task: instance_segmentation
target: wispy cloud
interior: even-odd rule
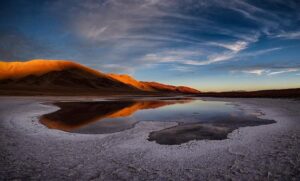
[[[245,47],[246,49],[249,43],[245,41],[238,41],[231,44],[227,43],[211,43],[209,44],[214,45],[222,47],[230,50],[234,52],[238,52],[245,49]]]
[[[261,75],[264,73],[266,73],[270,71],[266,69],[250,69],[248,70],[242,70],[241,72],[248,74],[252,74],[260,76]],[[236,72],[238,71],[234,71],[232,72]]]
[[[232,60],[236,58],[243,58],[251,56],[257,56],[279,50],[283,49],[283,47],[278,47],[266,49],[258,50],[250,52],[240,53],[247,48],[249,44],[256,42],[253,38],[251,42],[243,41],[239,41],[232,43],[219,43],[213,42],[207,43],[213,46],[223,47],[228,50],[225,51],[208,55],[199,50],[174,50],[164,51],[157,53],[151,53],[144,56],[141,60],[150,63],[170,63],[174,62],[187,65],[201,66],[208,65],[220,62],[228,61]],[[206,59],[205,56],[206,55]]]
[[[170,63],[172,62],[183,63],[187,61],[187,59],[189,59],[193,57],[198,57],[203,55],[201,54],[203,54],[201,50],[165,50],[167,51],[162,51],[157,53],[153,53],[147,54],[140,60],[142,61],[149,64],[154,63]]]
[[[296,68],[287,68],[289,69],[285,69],[277,71],[273,71],[267,74],[271,76],[273,75],[276,75],[285,73],[296,72],[300,70],[300,69]]]
[[[283,47],[277,47],[273,48],[270,48],[258,50],[245,53],[241,54],[242,57],[253,56],[257,56],[265,54],[279,50],[283,49]]]
[[[292,39],[300,39],[300,31],[295,31],[297,32],[284,32],[277,35],[275,37],[279,38]]]
[[[182,60],[186,57],[196,56],[200,55],[199,50],[192,52],[186,49],[191,48],[196,49],[197,44],[205,42],[203,39],[193,36],[188,33],[181,33],[180,30],[193,31],[194,27],[186,26],[189,22],[209,24],[210,20],[178,11],[178,7],[180,7],[182,3],[178,1],[164,1],[148,0],[134,1],[130,0],[122,1],[116,0],[96,1],[87,1],[77,3],[66,3],[60,2],[53,5],[53,12],[60,14],[66,22],[67,28],[83,42],[83,46],[75,48],[81,54],[85,54],[87,61],[98,62],[99,66],[103,65],[103,69],[108,68],[106,64],[119,64],[130,67],[134,66],[136,69],[147,66],[148,64],[177,62]],[[176,49],[179,52],[164,52],[163,49]],[[186,48],[182,48],[182,46],[190,46]],[[65,8],[70,6],[73,8]],[[175,48],[172,46],[179,46]]]
[[[241,48],[234,47],[234,50],[227,51],[215,54],[210,55],[209,54],[205,60],[205,55],[203,54],[201,50],[174,50],[164,51],[157,53],[151,53],[144,56],[141,60],[142,61],[146,63],[177,63],[185,65],[193,65],[200,66],[207,65],[218,62],[226,61],[231,59],[235,57],[237,53],[247,47]],[[200,57],[203,57],[203,60],[199,60]]]
[[[195,65],[200,66],[207,65],[219,62],[227,61],[232,59],[236,57],[239,53],[241,51],[246,49],[251,42],[244,41],[240,41],[240,40],[233,43],[217,43],[215,42],[209,43],[210,45],[222,47],[228,49],[229,51],[222,52],[220,53],[216,53],[208,56],[206,60],[202,61],[196,60],[187,60],[181,63],[184,63],[182,64]],[[254,39],[253,42],[255,42]]]
[[[249,69],[241,70],[236,70],[230,71],[234,73],[240,72],[248,74],[251,74],[259,76],[263,75],[272,76],[278,75],[280,74],[296,72],[300,71],[300,68],[247,68]]]
[[[183,73],[188,72],[193,72],[194,70],[194,68],[190,66],[177,65],[173,65],[169,70],[181,72]]]
[[[298,1],[270,0],[265,0],[263,4],[252,1],[236,0],[220,1],[216,0],[204,1],[190,0],[186,1],[178,0],[166,1],[152,0],[66,0],[64,1],[47,1],[35,4],[28,2],[33,11],[24,11],[21,4],[15,4],[10,9],[3,6],[1,27],[21,27],[23,35],[4,33],[0,34],[0,56],[8,60],[28,59],[29,57],[40,58],[49,58],[72,59],[101,70],[109,72],[123,72],[130,73],[141,70],[141,75],[144,68],[148,68],[155,65],[159,68],[163,67],[179,73],[207,69],[229,72],[235,67],[237,72],[253,75],[267,75],[274,76],[292,72],[297,73],[292,64],[288,62],[288,66],[275,67],[273,64],[281,65],[288,61],[300,62],[290,56],[286,44],[281,44],[280,41],[299,40],[300,36],[298,19],[300,19],[299,5]],[[63,52],[59,53],[52,51],[47,45]],[[281,53],[280,60],[271,53]],[[42,13],[34,14],[29,12],[43,11]],[[34,40],[43,40],[42,45]],[[150,76],[154,74],[150,71],[146,71]],[[42,27],[39,22],[46,22]],[[206,74],[213,74],[213,71]],[[33,26],[23,26],[24,24]]]
[[[190,60],[186,60],[182,62],[182,64],[193,65],[200,66],[207,65],[219,62],[226,61],[231,59],[236,55],[230,52],[228,54],[227,52],[225,53],[212,55],[207,58],[209,59],[202,61]]]

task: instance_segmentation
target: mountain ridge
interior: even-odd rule
[[[33,91],[42,94],[53,93],[51,92],[59,93],[59,92],[63,93],[76,91],[80,94],[82,92],[104,93],[115,93],[119,92],[136,94],[137,93],[174,93],[193,94],[201,92],[192,88],[181,86],[174,86],[153,82],[145,82],[139,81],[128,75],[122,74],[124,75],[112,73],[106,74],[77,63],[71,61],[53,60],[36,59],[25,62],[0,62],[0,95],[2,91],[20,92]]]

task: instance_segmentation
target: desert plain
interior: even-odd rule
[[[148,140],[149,133],[176,126],[177,122],[161,121],[139,121],[129,129],[107,134],[84,134],[72,133],[48,128],[39,122],[40,116],[59,110],[59,107],[55,106],[52,102],[77,101],[102,101],[108,98],[98,97],[55,97],[47,96],[23,97],[1,96],[0,101],[0,140],[1,144],[0,153],[0,180],[130,180],[300,180],[300,132],[299,121],[300,99],[278,99],[256,98],[249,99],[237,98],[209,98],[205,97],[195,98],[204,101],[221,101],[232,105],[248,114],[252,114],[263,119],[273,120],[276,122],[271,124],[239,128],[228,134],[227,139],[215,140],[193,140],[177,145],[164,145]],[[149,97],[146,99],[158,99]]]

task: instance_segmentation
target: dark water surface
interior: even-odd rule
[[[184,143],[193,140],[200,140],[204,139],[211,140],[217,140],[226,139],[228,134],[239,127],[252,126],[256,126],[274,123],[276,122],[272,120],[261,119],[255,116],[257,114],[247,114],[235,106],[225,102],[213,101],[206,101],[194,99],[172,99],[145,100],[119,100],[109,101],[87,102],[58,102],[53,104],[61,108],[59,110],[42,116],[40,122],[49,128],[62,130],[68,132],[86,134],[101,134],[117,132],[132,128],[138,121],[157,121],[178,122],[177,126],[157,131],[151,132],[148,139],[150,141],[155,141],[160,144],[171,145]]]

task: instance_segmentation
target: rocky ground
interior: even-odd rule
[[[277,123],[253,127],[245,127],[235,130],[226,140],[192,141],[179,145],[163,145],[147,141],[149,132],[158,130],[176,125],[176,123],[160,122],[139,122],[134,128],[116,133],[99,135],[86,135],[71,133],[48,129],[38,122],[38,117],[43,114],[55,111],[57,107],[40,103],[55,99],[50,97],[37,98],[11,97],[0,97],[0,180],[118,180],[300,180],[300,174],[300,101],[291,99],[226,99],[200,98],[207,100],[219,100],[229,102],[250,113],[255,112],[262,118],[273,119]]]

